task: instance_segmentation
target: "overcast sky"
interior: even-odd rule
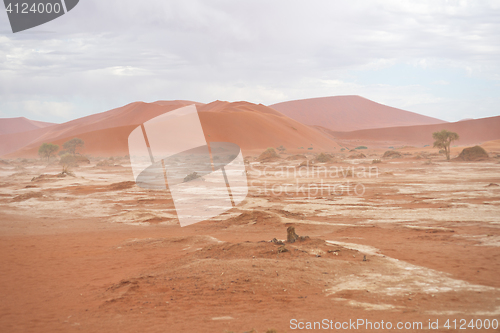
[[[267,105],[288,100],[340,95],[360,95],[377,102],[450,121],[500,115],[500,1],[402,1],[264,0],[175,1],[155,0],[80,0],[78,6],[62,17],[39,27],[12,34],[4,7],[0,11],[0,117],[24,117],[58,123],[121,106],[131,102],[182,99],[208,103],[215,100],[239,101],[244,100]]]

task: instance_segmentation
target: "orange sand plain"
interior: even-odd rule
[[[369,151],[365,159],[351,159],[339,153],[334,164],[314,164],[318,171],[322,167],[342,169],[338,175],[297,178],[279,173],[282,166],[296,167],[302,160],[259,163],[249,156],[248,173],[250,193],[242,204],[222,215],[182,229],[178,224],[168,192],[139,189],[133,183],[127,159],[113,159],[111,166],[99,167],[94,159],[91,164],[73,169],[76,176],[35,178],[41,174],[54,175],[61,171],[57,163],[47,166],[39,161],[9,161],[0,165],[0,291],[0,332],[246,332],[252,329],[260,333],[272,328],[280,332],[291,332],[291,319],[306,322],[326,319],[342,322],[359,319],[397,323],[439,321],[441,328],[436,332],[449,332],[442,326],[447,319],[491,320],[500,318],[500,180],[499,157],[476,163],[448,163],[439,155],[417,160],[415,152],[398,159],[383,159],[380,153]],[[338,186],[336,192],[316,192],[264,193],[299,181],[308,188],[321,182]],[[278,253],[280,246],[269,242],[272,238],[285,239],[287,226],[295,226],[298,235],[308,235],[310,240],[285,245],[287,252]],[[360,177],[361,168],[378,168],[370,177]],[[364,184],[363,195],[352,195],[358,184]],[[381,164],[371,164],[372,159],[381,159]],[[355,172],[341,173],[353,167]]]
[[[181,229],[169,192],[141,189],[135,185],[127,155],[127,137],[131,130],[148,119],[193,102],[185,101],[160,101],[153,103],[136,103],[62,124],[22,132],[0,135],[0,284],[0,332],[239,332],[294,331],[289,321],[312,322],[326,319],[338,322],[361,319],[376,322],[422,322],[425,330],[429,322],[439,320],[439,332],[452,332],[443,326],[447,320],[500,320],[500,148],[499,117],[435,125],[395,127],[338,133],[324,127],[305,125],[272,108],[245,102],[196,103],[207,141],[230,141],[243,147],[250,192],[244,202],[220,216]],[[57,177],[63,168],[57,163],[17,157],[35,157],[41,142],[60,144],[75,136],[83,138],[91,163],[73,168],[74,176]],[[431,132],[445,128],[458,132],[462,139],[450,151],[454,159],[465,145],[481,143],[491,158],[478,162],[447,161],[432,146]],[[285,240],[288,226],[294,226],[298,234],[310,237],[305,241],[282,246],[269,241],[274,238]],[[288,149],[272,162],[258,162],[257,155],[265,149],[282,145]],[[330,163],[319,163],[313,160],[319,152],[330,152],[334,157]],[[401,155],[397,158],[382,158],[389,145]],[[403,112],[394,115],[396,121],[413,121]],[[303,162],[308,173],[295,173]],[[364,144],[369,149],[348,150]],[[436,121],[425,117],[415,121]],[[353,121],[346,119],[344,129]],[[422,329],[404,330],[418,333]]]

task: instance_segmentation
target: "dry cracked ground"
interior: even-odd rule
[[[345,159],[330,163],[308,163],[299,170],[300,158],[264,163],[248,158],[247,170],[250,192],[245,202],[220,216],[183,228],[178,224],[173,203],[168,192],[140,189],[133,181],[127,160],[122,158],[98,167],[97,161],[73,169],[74,176],[59,177],[60,165],[30,160],[3,161],[0,169],[0,332],[242,332],[293,331],[294,325],[312,325],[327,319],[335,332],[335,324],[358,320],[388,323],[423,323],[406,331],[428,330],[428,323],[438,321],[436,332],[455,332],[454,326],[445,327],[446,321],[485,323],[500,319],[500,165],[496,159],[472,163],[421,160],[409,156],[372,165],[372,159]],[[282,245],[288,226],[294,226],[297,233],[310,238]],[[360,331],[371,331],[370,327],[360,326]]]

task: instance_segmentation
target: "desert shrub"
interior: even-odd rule
[[[58,164],[70,166],[74,167],[79,165],[80,164],[90,164],[90,160],[87,157],[79,155],[63,154]]]
[[[466,161],[475,161],[482,160],[490,158],[489,157],[488,153],[480,146],[473,146],[475,147],[464,148],[460,154],[459,153],[458,159]]]
[[[360,150],[358,149],[369,149],[365,146],[359,146],[354,149]]]
[[[306,148],[309,150],[313,150],[313,147],[308,147],[310,148]]]
[[[386,151],[383,156],[383,158],[401,158],[402,156],[400,152],[391,150],[392,151]]]
[[[332,160],[332,156],[328,154],[322,153],[320,153],[317,157],[316,155],[315,161],[320,163],[324,163],[328,162]]]
[[[383,162],[379,159],[374,159],[372,162],[372,164],[377,164]]]
[[[68,165],[63,165],[63,167],[61,173],[56,176],[61,177],[65,177],[67,175],[74,177],[75,177],[74,173],[71,171]]]
[[[279,158],[279,156],[276,152],[274,148],[267,148],[263,153],[259,155],[258,159],[259,161],[263,161],[275,159]]]

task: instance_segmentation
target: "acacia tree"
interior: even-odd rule
[[[445,152],[448,161],[449,159],[450,161],[450,148],[451,142],[459,139],[459,135],[457,133],[445,130],[443,130],[438,132],[434,132],[432,136],[435,141],[433,146],[436,148],[443,149]]]
[[[49,162],[50,160],[51,155],[55,154],[59,148],[59,146],[54,144],[48,143],[43,143],[40,147],[38,151],[39,156],[43,158],[45,158],[46,157]]]
[[[84,141],[78,138],[74,138],[68,141],[63,144],[63,148],[66,150],[64,151],[71,154],[74,156],[75,156],[78,148],[83,148],[84,144]]]

